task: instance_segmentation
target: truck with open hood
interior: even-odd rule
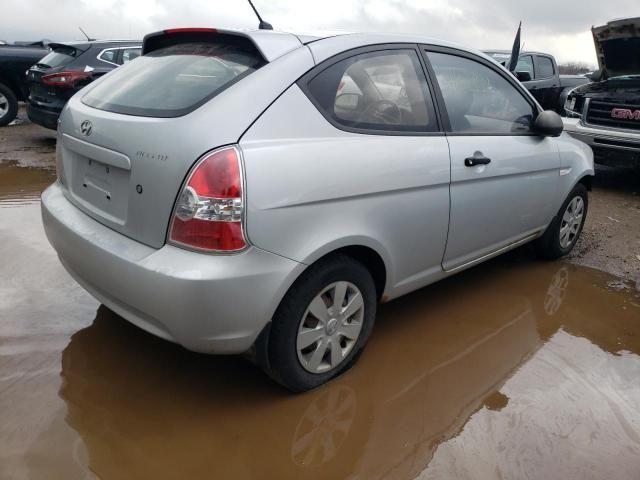
[[[640,167],[640,17],[612,21],[602,26],[592,28],[599,69],[591,77],[593,82],[576,88],[568,94],[565,106],[567,115],[576,119],[568,122],[567,131],[575,137],[589,144],[593,149],[597,163],[613,166]]]

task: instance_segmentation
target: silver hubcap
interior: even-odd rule
[[[7,98],[1,93],[0,94],[0,117],[1,117],[5,116],[8,112],[9,108],[9,103]]]
[[[322,373],[330,371],[340,365],[349,354],[358,340],[362,327],[364,316],[364,303],[362,295],[358,288],[350,282],[341,281],[332,284],[323,289],[310,303],[301,319],[296,342],[298,358],[304,369],[312,373]]]
[[[575,241],[581,227],[584,213],[584,202],[582,197],[576,196],[569,203],[563,215],[559,234],[560,246],[564,249],[568,248]]]

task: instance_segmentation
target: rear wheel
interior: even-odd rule
[[[586,187],[582,184],[577,184],[567,198],[558,213],[549,226],[543,236],[536,241],[536,248],[538,252],[543,258],[552,259],[556,259],[568,254],[574,247],[582,231],[586,218],[588,207],[588,193]]]
[[[8,125],[10,122],[14,120],[18,112],[18,101],[13,91],[4,84],[0,83],[0,126]]]
[[[296,282],[285,296],[273,318],[268,340],[268,362],[263,367],[271,377],[291,391],[300,392],[314,388],[328,381],[348,369],[365,346],[374,324],[377,302],[375,284],[369,271],[360,263],[347,256],[337,255],[310,267]]]

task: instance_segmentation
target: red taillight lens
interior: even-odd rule
[[[90,72],[74,71],[70,71],[66,72],[61,72],[45,75],[42,78],[42,84],[49,86],[66,87],[70,88],[74,86],[80,80],[88,79],[92,75]]]
[[[170,229],[169,241],[175,244],[204,250],[225,252],[241,250],[246,247],[242,223],[244,212],[242,194],[242,181],[239,150],[235,147],[227,147],[208,154],[200,160],[192,172],[176,204]]]

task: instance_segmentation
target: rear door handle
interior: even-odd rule
[[[466,167],[472,167],[478,165],[486,165],[490,163],[491,161],[492,160],[482,155],[474,155],[473,157],[469,157],[465,159],[465,163],[464,161]]]

